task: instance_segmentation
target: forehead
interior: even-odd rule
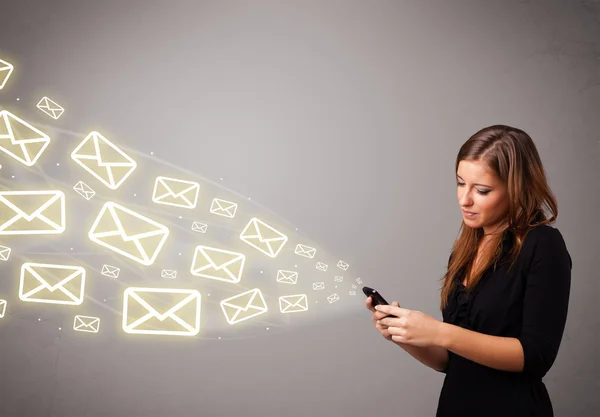
[[[461,176],[464,180],[468,180],[472,182],[493,183],[497,181],[497,177],[493,171],[482,161],[468,161],[464,160],[459,162],[458,170],[457,171],[457,175]]]

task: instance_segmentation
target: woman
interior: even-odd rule
[[[446,274],[442,279],[441,300],[442,322],[421,312],[398,307],[398,302],[373,308],[370,296],[366,302],[377,330],[387,339],[395,343],[425,365],[446,374],[438,403],[437,417],[488,417],[553,416],[552,404],[542,379],[552,365],[557,355],[565,326],[569,301],[572,262],[561,233],[549,224],[556,220],[558,213],[557,203],[548,185],[540,157],[530,136],[518,128],[502,125],[494,125],[476,132],[460,149],[456,162],[457,193],[463,219],[459,236],[453,245]],[[543,204],[551,211],[548,219],[542,211]]]

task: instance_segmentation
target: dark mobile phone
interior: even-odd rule
[[[368,297],[370,296],[372,301],[372,306],[374,307],[377,305],[389,305],[389,303],[374,289],[365,286],[362,290],[363,290],[364,294]],[[388,315],[388,317],[394,317],[398,318],[394,315]]]

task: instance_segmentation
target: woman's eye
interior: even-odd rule
[[[477,192],[481,195],[485,195],[489,193],[490,191],[491,190],[480,191],[482,190],[477,190]],[[464,185],[464,183],[458,182],[457,181],[457,185],[460,186]]]

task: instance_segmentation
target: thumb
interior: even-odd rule
[[[395,300],[392,304],[392,306],[394,306],[399,307],[399,303],[396,301]]]

